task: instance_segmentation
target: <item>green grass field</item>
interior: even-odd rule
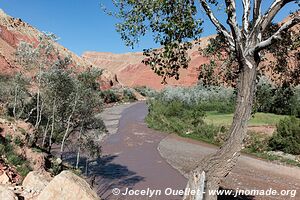
[[[274,126],[278,123],[280,119],[282,119],[287,116],[285,115],[279,115],[268,113],[255,113],[254,117],[251,118],[249,124],[251,126],[257,126],[270,125]],[[225,114],[219,113],[215,111],[210,111],[212,112],[206,112],[205,122],[209,123],[210,124],[221,125],[225,125],[226,126],[231,124],[233,116],[233,114]]]

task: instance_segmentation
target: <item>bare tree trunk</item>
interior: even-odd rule
[[[47,124],[45,128],[42,142],[42,147],[46,146],[45,145],[45,142],[47,135],[48,130],[50,121],[50,118],[48,118]]]
[[[252,108],[256,87],[256,71],[257,63],[254,58],[247,58],[243,63],[242,70],[239,77],[236,109],[234,115],[232,124],[230,130],[230,134],[229,138],[217,152],[204,158],[201,162],[202,164],[190,173],[187,189],[197,191],[204,187],[204,194],[197,193],[196,195],[189,194],[184,197],[184,200],[199,200],[203,199],[208,200],[216,200],[218,196],[209,195],[209,190],[218,190],[221,180],[228,175],[236,163],[243,145],[243,141],[247,132],[247,123],[251,116]],[[205,173],[205,182],[201,181],[201,173]]]
[[[64,135],[62,140],[60,152],[61,159],[62,159],[62,155],[64,150],[64,145],[67,137],[69,133],[70,126],[71,120],[76,109],[77,103],[78,102],[77,95],[76,96],[75,101],[73,106],[72,111],[68,119],[67,123],[67,127]]]
[[[79,141],[77,153],[76,164],[76,169],[78,169],[79,165],[80,156],[80,152],[81,148],[80,149],[81,145],[80,143],[83,127],[82,125],[81,127],[78,138],[78,143]]]
[[[40,110],[40,112],[38,122],[38,127],[39,125],[40,124],[42,119],[42,115],[44,104],[43,100],[41,103]]]
[[[15,86],[14,102],[13,113],[14,118],[16,121],[16,113],[17,99],[17,92],[18,94],[17,90],[17,86]]]
[[[51,131],[49,139],[49,152],[51,151],[52,141],[53,134],[54,130],[55,116],[56,101],[56,97],[53,101],[52,114],[52,120]]]
[[[40,103],[40,91],[38,87],[37,96],[36,111],[37,111],[36,118],[35,128],[38,128],[39,125],[38,120],[39,122],[40,108],[39,106],[41,105],[39,105]]]
[[[39,126],[39,121],[41,113],[40,112],[40,92],[41,82],[41,78],[42,70],[40,65],[39,67],[38,82],[38,86],[37,97],[37,101],[36,106],[37,110],[36,121],[35,128],[38,128]]]
[[[86,160],[85,173],[86,176],[88,176],[88,170],[89,162],[89,158],[87,156]]]

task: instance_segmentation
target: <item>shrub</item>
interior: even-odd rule
[[[25,161],[23,158],[18,155],[17,155],[13,152],[11,152],[6,155],[6,156],[9,163],[15,166],[22,165]]]
[[[138,86],[134,88],[135,90],[143,96],[146,97],[155,97],[158,93],[158,92],[146,86]]]
[[[129,102],[133,101],[136,101],[137,99],[132,90],[133,89],[125,88],[123,90],[123,100],[126,101],[131,101]]]
[[[226,129],[215,126],[211,124],[206,124],[204,121],[205,114],[202,109],[202,105],[196,104],[192,106],[185,105],[185,104],[177,100],[166,103],[158,100],[148,100],[149,108],[149,113],[146,119],[147,124],[152,128],[163,131],[167,132],[176,133],[184,137],[188,137],[213,143],[218,144],[217,139],[220,132],[225,133]]]
[[[244,142],[245,146],[245,151],[249,153],[254,153],[267,151],[269,149],[268,145],[269,137],[267,137],[264,135],[260,133],[250,132],[246,138]]]
[[[18,172],[22,177],[26,177],[27,174],[32,170],[30,166],[27,165],[29,164],[24,164],[20,166],[16,166],[18,167],[16,168]]]
[[[120,101],[120,99],[118,95],[112,90],[104,90],[106,91],[102,91],[100,95],[104,102],[107,103],[114,103]]]
[[[13,141],[14,141],[14,144],[18,146],[21,146],[23,144],[21,139],[20,136],[16,136]]]
[[[283,152],[298,155],[300,154],[300,120],[294,117],[288,117],[290,118],[285,118],[278,123],[277,128],[277,133],[273,135],[269,142],[269,145],[272,150],[283,151]]]
[[[0,155],[4,155],[5,153],[5,145],[4,144],[0,144]]]
[[[231,102],[234,98],[234,89],[232,88],[228,88],[216,86],[208,86],[199,85],[192,87],[188,88],[182,87],[168,87],[162,91],[159,97],[162,101],[169,102],[175,100],[182,102],[187,105],[192,105],[201,103],[206,102]]]

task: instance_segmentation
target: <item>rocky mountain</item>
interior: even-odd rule
[[[161,84],[161,77],[157,76],[149,67],[142,64],[142,60],[145,58],[141,52],[135,53],[115,54],[111,53],[95,52],[86,52],[81,56],[87,60],[102,68],[109,70],[116,74],[120,83],[124,85],[129,87],[140,86],[147,86],[154,89],[163,89],[166,85]],[[198,82],[198,78],[199,72],[198,70],[200,65],[209,61],[209,59],[199,54],[198,50],[200,46],[194,46],[189,52],[191,59],[188,69],[184,69],[180,70],[180,80],[169,79],[167,85],[177,86],[175,85],[186,86],[190,86],[194,85]],[[209,36],[211,37],[201,38],[201,47],[206,46],[210,38],[215,36]]]
[[[38,42],[37,38],[41,33],[40,31],[20,19],[9,16],[4,11],[0,9],[0,70],[2,75],[11,75],[18,71],[23,71],[24,69],[16,63],[13,55],[20,41],[31,42],[29,43],[35,44]],[[59,51],[63,55],[70,55],[75,65],[85,68],[92,66],[93,64],[87,60],[85,60],[75,54],[61,45],[57,43],[53,44]],[[106,89],[119,84],[115,75],[109,71],[104,70],[102,75],[99,80],[101,84],[101,89]]]
[[[157,76],[151,69],[151,68],[142,64],[142,60],[145,58],[142,53],[132,53],[118,54],[98,52],[85,52],[82,57],[100,67],[111,71],[116,74],[120,83],[127,86],[131,87],[136,86],[146,86],[150,87],[154,89],[163,89],[166,85],[161,85],[161,77]],[[194,85],[198,82],[199,71],[199,67],[209,61],[209,58],[204,56],[200,55],[198,49],[207,46],[209,39],[216,36],[215,35],[203,38],[201,40],[200,46],[195,46],[189,51],[189,55],[191,59],[188,69],[181,69],[180,74],[180,80],[171,79],[167,80],[169,85],[189,86]],[[264,61],[261,65],[267,66],[265,70],[267,75],[273,76],[277,76],[273,69],[268,67],[268,66],[274,59],[271,54],[267,54]],[[292,64],[288,67],[293,68],[295,63],[295,56],[291,56],[286,59],[289,64]],[[299,33],[300,27],[300,23],[292,28],[292,34]],[[290,17],[288,17],[278,24],[282,24],[290,19]],[[296,15],[300,15],[300,12],[297,12]],[[300,50],[300,48],[297,48],[298,53]]]

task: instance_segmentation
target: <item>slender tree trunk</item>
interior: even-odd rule
[[[40,104],[39,106],[40,102],[40,93],[39,88],[37,92],[37,96],[36,111],[37,111],[36,118],[35,128],[38,128],[39,124],[38,121],[39,121],[40,107],[39,108]]]
[[[80,155],[81,147],[80,149],[81,145],[81,141],[80,143],[83,128],[83,126],[81,126],[81,127],[78,138],[78,148],[77,152],[76,165],[76,169],[78,169],[79,165]]]
[[[51,151],[52,143],[52,139],[54,130],[55,116],[56,102],[56,97],[53,101],[52,114],[52,120],[51,131],[49,139],[49,152]]]
[[[38,126],[41,122],[42,118],[42,114],[44,106],[44,102],[42,100],[40,107],[40,112],[38,122]]]
[[[240,154],[240,152],[243,146],[243,141],[247,133],[247,123],[251,116],[252,108],[256,87],[256,68],[258,64],[253,57],[247,58],[247,62],[243,61],[243,66],[242,66],[238,82],[237,102],[232,124],[230,130],[230,134],[229,138],[219,150],[215,153],[206,157],[202,160],[202,164],[190,173],[187,189],[197,191],[204,187],[204,194],[193,195],[190,193],[182,198],[185,200],[216,200],[218,196],[209,195],[209,190],[218,190],[221,180],[229,174],[231,170],[235,165]],[[205,176],[205,181],[200,181],[204,174]]]
[[[38,81],[38,85],[37,98],[36,109],[37,107],[36,121],[35,128],[38,128],[39,126],[40,113],[40,93],[41,79],[41,75],[42,71],[41,70],[41,65],[39,68]]]
[[[16,119],[16,113],[17,99],[17,95],[18,91],[17,90],[17,86],[15,86],[14,99],[14,101],[13,114],[15,121]]]
[[[67,127],[65,133],[63,137],[61,145],[60,154],[61,159],[62,159],[62,155],[64,150],[64,145],[68,135],[69,135],[69,132],[71,120],[76,109],[78,99],[77,98],[77,94],[75,100],[72,110],[72,111],[69,117],[68,116]]]
[[[88,175],[88,170],[89,162],[89,158],[87,156],[86,161],[86,162],[85,166],[86,164],[85,169],[85,173],[87,177]]]
[[[49,126],[50,120],[50,118],[48,118],[47,124],[45,128],[42,142],[42,147],[46,146],[45,145],[45,143],[46,139]]]

